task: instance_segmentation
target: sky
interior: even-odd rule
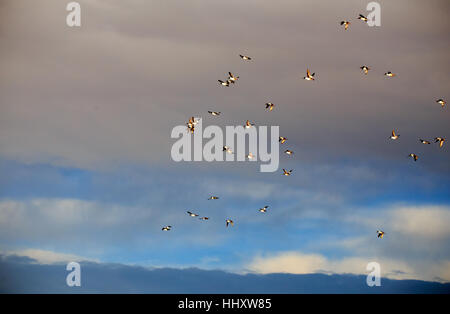
[[[449,1],[381,1],[381,27],[370,27],[355,18],[361,13],[367,15],[367,1],[205,1],[131,1],[107,0],[78,1],[81,6],[81,27],[67,27],[66,1],[46,0],[42,1],[6,0],[0,2],[0,251],[1,255],[27,257],[43,265],[75,261],[184,269],[221,270],[237,274],[367,274],[366,265],[374,260],[380,264],[383,278],[450,282],[450,155],[447,142],[442,146],[421,144],[418,139],[449,138],[449,108],[436,103],[437,98],[449,99]],[[258,162],[176,162],[171,159],[172,128],[186,123],[190,116],[203,117],[203,125],[242,125],[248,119],[258,125],[277,126],[288,141],[280,146],[281,152],[288,148],[295,152],[293,156],[280,155],[280,169],[276,172],[260,173]],[[235,86],[221,87],[216,80],[225,78],[229,71],[240,77]],[[314,83],[303,80],[307,67],[317,74]],[[208,222],[189,217],[187,210],[210,217]],[[393,128],[402,136],[396,142],[388,139]],[[295,169],[291,177],[282,176],[282,168]],[[372,67],[367,76],[360,72],[362,64]],[[352,21],[346,32],[340,24],[343,19]],[[249,63],[239,59],[239,53],[253,57]],[[272,112],[265,111],[266,101],[276,105]],[[234,219],[234,227],[224,227],[226,218]],[[208,116],[208,110],[221,111],[218,117]],[[382,75],[389,70],[397,74],[393,79]],[[406,156],[415,152],[420,159],[416,162]],[[385,231],[384,239],[377,239],[377,229]],[[166,224],[174,227],[168,233],[160,230]],[[266,213],[257,212],[264,205],[270,205]],[[220,200],[206,200],[211,195],[218,195]]]

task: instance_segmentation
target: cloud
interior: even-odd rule
[[[24,0],[5,1],[0,20],[5,31],[0,34],[2,43],[0,65],[4,70],[0,76],[1,111],[0,120],[1,157],[32,163],[40,162],[89,169],[114,169],[125,164],[173,165],[170,158],[170,130],[194,114],[206,114],[208,109],[221,110],[224,116],[213,123],[241,125],[244,116],[251,116],[258,123],[278,125],[299,157],[313,163],[353,157],[383,160],[400,164],[404,162],[404,151],[421,136],[448,133],[447,119],[431,107],[436,97],[444,97],[449,78],[446,60],[448,22],[441,8],[447,6],[446,1],[437,1],[435,5],[399,1],[383,4],[383,24],[379,29],[356,23],[349,32],[343,33],[336,18],[364,8],[358,0],[341,3],[329,1],[307,5],[303,2],[287,1],[268,3],[233,1],[227,3],[200,1],[196,4],[132,1],[132,5],[116,1],[81,1],[83,21],[81,29],[69,29],[65,23],[65,6],[56,0],[29,4]],[[448,172],[448,150],[428,156],[427,169]],[[241,76],[240,83],[231,90],[220,88],[216,80],[231,70]],[[304,85],[300,78],[309,65],[318,73],[317,84]],[[394,125],[400,129],[403,141],[389,147],[385,140]],[[265,111],[254,109],[270,100],[280,105],[269,121]],[[358,66],[370,61],[375,73],[363,79]],[[254,63],[244,65],[237,55],[243,51],[254,56]],[[396,80],[383,80],[382,73],[389,69],[400,73]],[[435,19],[433,25],[420,25],[416,20]],[[189,73],[185,80],[179,73]],[[356,42],[365,42],[362,48]],[[270,83],[266,73],[271,73]]]
[[[128,206],[105,202],[70,199],[60,199],[0,200],[0,233],[3,247],[9,247],[9,251],[16,251],[26,243],[33,249],[34,257],[40,250],[49,251],[70,249],[74,256],[91,256],[98,259],[114,260],[114,251],[126,252],[127,262],[149,265],[165,265],[190,266],[195,265],[214,266],[239,272],[247,268],[256,272],[267,273],[272,272],[305,273],[323,272],[360,274],[365,272],[365,266],[371,259],[383,264],[383,273],[390,278],[411,278],[431,280],[449,280],[447,268],[450,257],[448,249],[450,234],[447,229],[450,207],[441,205],[383,205],[373,208],[345,208],[346,204],[338,205],[339,211],[327,211],[307,205],[303,210],[297,205],[281,205],[271,204],[270,223],[267,215],[257,215],[257,205],[261,200],[249,200],[242,204],[223,202],[223,198],[212,204],[204,195],[201,207],[181,209],[167,201],[164,212],[140,205]],[[213,219],[207,223],[202,223],[187,216],[184,210],[195,209],[201,214],[205,213]],[[223,218],[230,216],[236,220],[236,227],[224,233]],[[162,233],[160,229],[169,222],[174,227],[171,233]],[[375,231],[380,228],[386,232],[384,240],[377,239]],[[144,254],[149,250],[158,250],[159,254]],[[171,250],[177,250],[178,254],[166,256]],[[264,243],[252,241],[265,237]],[[214,261],[207,259],[214,255]],[[276,254],[281,249],[284,253]],[[303,240],[297,243],[300,236]]]
[[[63,265],[56,264],[46,265],[37,264],[25,258],[19,258],[12,256],[0,256],[0,292],[5,293],[180,293],[184,294],[213,293],[343,293],[448,293],[450,284],[442,284],[434,282],[412,281],[402,281],[383,279],[381,287],[369,287],[365,284],[366,280],[365,276],[345,275],[328,275],[320,274],[306,275],[284,274],[249,274],[241,275],[223,271],[213,270],[208,271],[195,268],[182,269],[166,268],[147,269],[143,267],[118,264],[87,262],[81,262],[81,287],[67,287],[65,279],[68,273]]]
[[[246,268],[252,272],[264,274],[275,273],[304,274],[322,273],[339,274],[366,274],[370,273],[366,269],[367,264],[371,262],[378,262],[381,266],[381,273],[382,277],[394,279],[403,279],[436,280],[446,282],[450,282],[450,278],[448,268],[450,260],[440,263],[440,262],[425,265],[434,269],[431,272],[426,269],[418,269],[413,267],[404,261],[392,259],[380,258],[358,257],[348,257],[335,259],[331,259],[319,254],[306,254],[301,252],[291,251],[289,252],[282,252],[265,256],[258,256],[252,259]]]
[[[92,259],[72,254],[60,253],[52,251],[47,250],[33,249],[24,249],[22,250],[16,250],[10,251],[0,252],[0,255],[3,255],[9,258],[15,256],[22,257],[26,257],[32,259],[34,263],[45,264],[51,264],[73,262],[90,261],[94,261],[98,262],[98,259]]]
[[[414,237],[418,239],[423,237],[431,239],[441,239],[450,237],[450,230],[446,227],[450,222],[450,206],[446,205],[429,205],[425,204],[421,205],[396,203],[392,204],[381,204],[374,207],[365,208],[362,212],[360,207],[356,210],[352,210],[353,214],[344,215],[339,219],[346,223],[355,223],[359,225],[374,228],[379,228],[389,230],[397,234]]]
[[[381,263],[383,276],[398,279],[411,279],[450,281],[448,268],[450,259],[448,248],[450,237],[448,226],[450,222],[450,207],[446,206],[426,205],[422,206],[390,205],[391,206],[354,211],[343,212],[338,216],[333,216],[334,222],[340,226],[336,232],[340,233],[334,237],[329,234],[323,239],[317,239],[304,246],[304,250],[319,252],[339,252],[339,257],[328,256],[320,253],[305,253],[301,250],[295,250],[264,254],[253,257],[247,266],[249,270],[260,273],[282,272],[286,273],[303,274],[320,272],[333,273],[346,273],[361,274],[366,273],[365,267],[371,260]],[[380,228],[386,232],[384,239],[377,239],[374,231]],[[322,227],[328,219],[323,215]]]
[[[109,202],[68,199],[35,198],[27,200],[0,200],[0,247],[5,250],[13,251],[25,247],[42,250],[57,251],[65,251],[69,249],[75,256],[88,256],[109,261],[120,260],[132,263],[137,261],[159,265],[175,263],[178,258],[187,264],[199,262],[205,254],[192,256],[192,252],[216,246],[225,241],[230,236],[222,232],[224,225],[224,220],[216,218],[220,213],[203,212],[213,218],[206,223],[188,216],[185,211],[191,209],[167,204],[162,208],[158,206],[134,205],[121,205]],[[161,231],[161,227],[169,224],[173,226],[172,232],[166,233]],[[188,256],[194,260],[185,260]],[[158,249],[161,254],[155,254]],[[190,246],[186,247],[188,241]]]
[[[450,224],[450,207],[446,206],[428,206],[424,207],[400,207],[389,212],[391,219],[389,225],[394,232],[398,232],[415,238],[426,237],[432,239],[450,239],[450,228],[448,227]]]
[[[45,221],[49,224],[61,229],[68,227],[87,225],[92,224],[101,227],[115,226],[119,224],[131,224],[135,222],[149,217],[151,210],[144,211],[142,208],[130,208],[115,204],[111,204],[93,201],[88,201],[76,199],[65,199],[38,198],[24,201],[6,200],[0,200],[0,224],[4,228],[11,224],[20,229],[29,225],[35,222],[33,218],[41,221]],[[38,225],[33,227],[37,229]]]

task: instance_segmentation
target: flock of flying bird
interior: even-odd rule
[[[217,80],[221,86],[228,87],[237,83],[239,76],[235,76],[230,72],[228,72],[228,78],[224,80]],[[187,131],[194,134],[195,129],[195,125],[199,122],[192,116],[187,123]],[[307,67],[306,76],[302,79],[309,81],[315,81],[315,73],[311,73]],[[440,148],[442,148],[446,138],[440,137],[435,137],[433,142],[438,143]],[[199,217],[199,215],[187,210],[188,215],[195,218],[197,217],[201,220],[209,220],[209,217]],[[362,65],[360,68],[366,76],[371,69],[368,65]],[[399,139],[400,135],[396,133],[394,128],[391,134],[390,139],[395,141]],[[343,26],[347,31],[351,23],[350,21],[344,20],[339,23]],[[274,109],[275,105],[270,102],[265,104],[266,110],[271,111]],[[231,148],[227,146],[223,146],[223,152],[230,154],[234,154]],[[226,227],[234,225],[234,220],[227,218],[225,221]],[[443,109],[447,102],[441,98],[436,101]],[[376,230],[377,237],[382,239],[385,233],[383,230]],[[255,125],[248,120],[244,123],[244,128],[250,128]],[[282,169],[284,176],[290,176],[293,170]],[[368,19],[360,13],[357,19],[367,23]],[[250,61],[253,59],[248,56],[240,54],[240,58],[245,61]],[[280,135],[279,140],[279,144],[284,144],[288,139]],[[383,75],[390,78],[396,76],[396,74],[389,71]],[[209,114],[213,116],[219,116],[222,112],[212,111],[208,111]],[[418,160],[418,157],[415,153],[411,153],[407,156],[413,158],[414,162]],[[423,144],[431,144],[431,141],[419,138],[419,141]],[[263,213],[267,212],[268,207],[267,205],[259,209],[259,212]],[[292,150],[287,149],[284,153],[288,155],[294,154]],[[163,231],[168,231],[172,228],[170,225],[162,228]],[[220,198],[216,196],[212,196],[207,199],[210,200],[216,200]],[[250,159],[254,158],[254,155],[250,152],[246,157]]]

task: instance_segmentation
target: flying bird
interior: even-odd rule
[[[250,152],[246,157],[249,159],[253,159],[255,156]]]
[[[229,73],[229,77],[228,80],[229,82],[234,84],[239,78],[239,76],[234,76],[231,72],[227,72]]]
[[[196,217],[200,215],[193,213],[189,211],[187,211],[188,215],[192,216],[190,217]]]
[[[279,138],[279,142],[282,144],[286,142],[285,141],[287,140],[287,138],[280,136]]]
[[[193,133],[194,133],[195,129],[195,125],[198,123],[198,119],[197,121],[194,117],[191,117],[186,124],[187,124],[188,128],[187,127],[188,131],[188,132]]]
[[[377,237],[382,239],[385,233],[384,231],[378,230],[377,231]]]
[[[220,198],[216,196],[215,196],[211,196],[207,199],[210,200],[216,200]]]
[[[203,220],[209,220],[209,217],[201,217],[198,219]]]
[[[397,140],[400,136],[401,135],[397,135],[395,132],[395,130],[392,130],[392,135],[391,133],[390,139],[395,140]]]
[[[270,112],[271,111],[272,111],[275,105],[273,103],[269,102],[265,104],[267,110],[268,108]]]
[[[347,30],[349,26],[351,23],[349,21],[343,20],[345,21],[341,21],[340,24],[340,25],[344,25],[345,30]]]
[[[221,84],[220,85],[228,87],[230,83],[230,81],[228,80],[224,81],[220,80],[217,81]]]
[[[248,120],[247,120],[244,126],[244,128],[250,128],[255,125],[253,124]]]
[[[194,133],[195,129],[195,126],[193,125],[188,125],[187,131],[191,133]]]
[[[367,22],[368,20],[364,15],[360,14],[359,15],[357,19],[361,20],[362,21]]]
[[[217,116],[220,115],[221,112],[211,111],[209,111],[207,112],[213,116]]]
[[[371,70],[370,67],[369,67],[365,65],[361,66],[360,68],[364,73],[365,74],[367,75],[369,70]]]
[[[423,144],[431,144],[429,141],[421,139],[418,140]]]
[[[283,169],[283,175],[288,176],[290,176],[293,170],[285,171],[287,170]]]
[[[384,75],[388,77],[393,77],[397,75],[389,71],[384,74]]]
[[[265,207],[259,209],[259,212],[264,212],[264,214],[267,210],[269,206],[265,205],[267,206],[263,206]]]
[[[248,61],[250,61],[252,58],[248,56],[242,55],[240,55],[241,59]]]
[[[439,147],[442,147],[445,141],[445,139],[440,137],[437,137],[434,139],[436,144],[437,143],[439,142]]]
[[[170,231],[172,227],[169,225],[170,226],[166,226],[162,228],[162,231]]]
[[[411,152],[408,156],[408,157],[412,157],[414,160],[415,161],[419,160],[418,159],[418,156],[416,154],[412,153]]]
[[[233,152],[231,148],[227,146],[223,146],[223,151],[225,151],[230,154],[233,154]]]
[[[229,224],[234,225],[234,224],[233,220],[229,219],[226,219],[226,226],[227,228]]]
[[[311,74],[308,68],[307,71],[307,75],[303,78],[306,80],[311,81],[315,80],[314,77],[315,73]]]
[[[194,127],[198,122],[198,120],[193,117],[191,117],[188,121],[187,123],[188,127],[189,128]]]
[[[437,103],[441,105],[441,107],[444,107],[446,105],[446,101],[442,99],[439,99],[435,101],[437,102]]]
[[[294,152],[288,149],[289,150],[287,150],[284,152],[288,155],[290,155],[294,154]]]

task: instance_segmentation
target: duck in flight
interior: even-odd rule
[[[230,226],[229,225],[230,223],[233,227],[234,223],[233,220],[229,219],[226,219],[226,227]]]
[[[248,56],[242,55],[240,55],[241,59],[248,61],[252,60],[252,58]]]
[[[431,144],[430,141],[425,140],[421,139],[418,140],[423,144]]]
[[[234,84],[239,78],[239,76],[234,76],[231,72],[227,72],[229,73],[229,77],[227,81]]]
[[[187,124],[188,128],[188,132],[193,133],[194,133],[195,129],[195,125],[198,123],[198,119],[197,121],[194,117],[191,117],[186,124]]]
[[[360,14],[359,15],[357,19],[361,20],[362,21],[367,22],[368,20],[364,15]]]
[[[435,140],[435,143],[439,143],[439,147],[442,147],[445,141],[445,139],[441,137],[437,137],[433,140]]]
[[[370,70],[370,67],[369,67],[365,65],[361,66],[360,68],[364,73],[365,74],[367,75],[369,70]]]
[[[283,169],[283,175],[288,176],[290,176],[293,170],[286,171],[288,170]]]
[[[265,205],[267,206],[263,206],[265,207],[259,209],[259,212],[261,212],[265,213],[267,210],[269,206]]]
[[[248,120],[247,120],[244,126],[244,128],[250,128],[255,125],[253,124]]]
[[[311,74],[309,70],[310,69],[307,69],[307,73],[305,77],[304,78],[304,79],[309,81],[313,81],[315,80],[314,77],[315,73],[313,73]]]
[[[390,139],[395,140],[397,140],[400,136],[401,135],[397,135],[395,132],[395,130],[392,130],[392,132],[390,138]]]
[[[384,75],[388,77],[393,77],[397,75],[389,71],[384,74]]]
[[[384,231],[378,230],[377,231],[377,237],[382,239],[385,233]]]
[[[209,220],[209,217],[201,217],[198,219],[203,220]]]
[[[345,30],[347,30],[349,26],[351,23],[349,21],[343,20],[345,21],[341,21],[340,24],[340,25],[344,25]]]
[[[230,81],[228,80],[225,81],[219,80],[218,81],[220,85],[228,87],[230,85]]]
[[[216,196],[215,196],[211,196],[207,199],[210,200],[216,200],[220,198]]]
[[[284,152],[288,155],[290,155],[294,154],[294,152],[288,149],[289,150],[287,150]]]
[[[251,152],[246,156],[248,159],[252,159],[255,158],[255,154],[254,156]]]
[[[220,115],[221,112],[213,111],[209,111],[207,112],[213,116],[217,116]]]
[[[170,226],[166,226],[162,228],[162,231],[170,231],[172,227],[169,225]]]
[[[415,161],[419,160],[418,159],[418,156],[416,154],[412,153],[411,152],[408,156],[408,157],[412,157],[414,160]]]
[[[282,136],[279,137],[279,141],[281,144],[286,143],[284,142],[288,139]]]
[[[267,110],[268,108],[270,112],[271,111],[272,111],[275,105],[273,103],[269,102],[265,104]]]
[[[196,217],[200,215],[193,213],[189,211],[187,211],[187,214],[192,217]]]
[[[198,119],[195,119],[195,117],[191,117],[188,121],[187,123],[188,127],[188,128],[195,127],[195,126],[198,122]]]
[[[231,148],[227,146],[223,146],[223,151],[224,151],[230,154],[233,154],[233,152]]]
[[[446,101],[442,99],[439,99],[435,101],[437,102],[437,103],[441,105],[441,107],[444,107],[446,105]]]
[[[188,126],[187,131],[191,133],[194,133],[195,129],[195,126],[193,125],[189,125],[188,123]]]

